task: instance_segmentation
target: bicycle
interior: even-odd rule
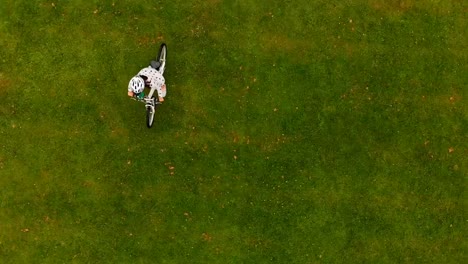
[[[153,125],[156,108],[157,104],[158,105],[162,103],[158,101],[158,97],[154,97],[153,94],[155,92],[155,88],[152,88],[147,96],[146,96],[141,100],[137,100],[145,103],[146,113],[146,124],[148,128],[151,128]],[[150,66],[158,71],[163,75],[165,69],[166,63],[167,47],[165,43],[161,43],[156,61],[151,61]]]

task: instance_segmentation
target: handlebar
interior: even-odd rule
[[[144,97],[143,99],[140,99],[134,96],[132,97],[131,98],[131,99],[139,102],[148,103],[154,103],[155,105],[158,104],[162,104],[162,103],[158,101],[154,96],[153,99],[148,98]]]

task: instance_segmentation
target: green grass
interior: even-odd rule
[[[0,6],[0,263],[441,263],[463,263],[467,258],[466,177],[468,173],[468,65],[467,5],[462,1],[389,1],[377,0],[331,1],[178,0],[166,1],[22,1],[2,0]],[[168,62],[165,75],[168,88],[167,101],[157,111],[155,128],[146,129],[144,106],[126,98],[127,81],[155,56],[161,41],[168,44]]]

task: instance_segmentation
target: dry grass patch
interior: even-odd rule
[[[5,95],[5,94],[11,87],[11,80],[6,77],[4,73],[0,73],[0,95]]]
[[[312,50],[314,44],[309,41],[294,39],[284,35],[274,34],[265,34],[260,37],[260,43],[264,50],[269,53],[283,54],[287,54],[295,59],[296,62],[308,63],[309,61],[307,58],[308,51]]]

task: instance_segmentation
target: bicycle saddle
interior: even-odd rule
[[[150,66],[155,69],[158,69],[161,65],[161,63],[157,61],[154,61],[154,60],[150,62]]]

